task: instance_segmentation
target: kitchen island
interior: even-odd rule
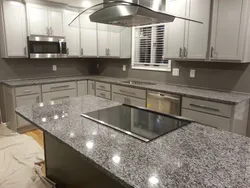
[[[80,116],[80,114],[119,105],[119,103],[91,96],[83,96],[85,97],[74,98],[58,103],[42,103],[32,106],[26,106],[17,108],[15,112],[45,132],[45,151],[47,176],[64,187],[76,187],[85,183],[87,187],[138,187],[142,188],[153,187],[157,187],[161,188],[166,187],[233,187],[250,187],[250,139],[242,136],[193,123],[163,136],[148,143],[143,142],[137,139],[95,122]],[[72,186],[72,183],[77,182],[80,184]]]

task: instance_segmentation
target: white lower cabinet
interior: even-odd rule
[[[88,81],[88,95],[95,95],[95,81]]]
[[[77,84],[77,96],[83,96],[88,94],[88,88],[87,81],[78,81]]]
[[[41,100],[40,94],[31,94],[33,95],[22,96],[16,97],[16,107],[28,105],[33,105],[39,103]],[[31,124],[19,116],[17,116],[17,127],[18,129],[29,125]]]
[[[235,105],[233,104],[226,104],[217,102],[198,99],[191,98],[187,97],[182,97],[182,112],[181,116],[189,118],[195,120],[196,122],[222,130],[236,133],[245,136],[247,132],[247,127],[249,107],[248,101],[244,101],[241,103]]]
[[[70,90],[65,90],[53,92],[45,93],[43,93],[43,102],[56,101],[56,102],[60,101],[74,97],[76,97],[76,90],[74,89]]]

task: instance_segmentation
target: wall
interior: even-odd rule
[[[225,63],[211,62],[172,62],[172,66],[180,69],[180,77],[174,77],[171,72],[162,72],[130,69],[130,64],[130,60],[108,60],[102,59],[95,62],[100,64],[99,73],[104,76],[123,77],[128,77],[159,81],[167,83],[176,84],[186,85],[196,87],[233,91],[243,92],[250,93],[250,83],[249,85],[250,77],[250,64]],[[196,78],[190,78],[189,76],[189,69],[196,69]],[[122,71],[122,65],[125,64],[129,67],[127,71],[125,72]]]
[[[76,75],[84,75],[88,74],[88,66],[90,61],[87,59],[39,59],[35,60],[29,59],[1,59],[0,57],[0,80],[10,79],[23,78],[32,77],[30,78],[39,77],[57,76]],[[53,64],[57,65],[58,70],[55,72],[52,71],[52,66]]]

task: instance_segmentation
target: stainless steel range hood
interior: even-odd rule
[[[114,0],[112,1],[108,0],[104,0],[104,2],[93,6],[89,8],[84,10],[78,17],[85,12],[92,11],[92,13],[89,17],[90,21],[99,23],[108,24],[126,27],[140,26],[147,25],[163,23],[172,22],[177,18],[199,23],[203,23],[198,21],[169,14],[165,12],[165,0]],[[68,25],[72,26],[76,18]]]

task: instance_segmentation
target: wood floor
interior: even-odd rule
[[[44,149],[44,144],[43,140],[44,140],[43,136],[43,132],[41,130],[37,129],[38,130],[35,130],[23,133],[24,134],[30,136],[37,141],[40,146]],[[46,175],[45,168],[45,164],[43,164],[42,167],[42,172],[44,176]]]
[[[40,130],[38,129],[36,130],[23,133],[25,134],[32,137],[33,138],[37,141],[40,146],[44,149],[43,134],[44,133]]]

